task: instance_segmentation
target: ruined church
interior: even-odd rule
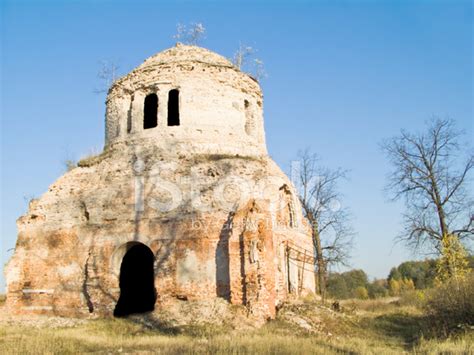
[[[105,122],[105,145],[101,154],[84,158],[49,187],[41,197],[30,202],[27,213],[17,220],[18,236],[15,251],[5,270],[7,285],[7,309],[14,314],[40,314],[79,317],[123,316],[161,309],[171,302],[209,301],[218,298],[246,308],[250,314],[267,319],[274,317],[278,305],[290,297],[314,291],[315,281],[310,260],[313,254],[310,228],[304,217],[295,189],[287,177],[268,155],[265,140],[262,93],[258,82],[220,55],[199,47],[178,44],[153,56],[113,84],[107,95]]]

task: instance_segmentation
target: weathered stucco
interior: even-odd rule
[[[178,45],[152,57],[112,86],[107,99],[105,151],[97,157],[86,160],[57,180],[40,199],[31,201],[27,214],[18,219],[18,237],[15,253],[6,268],[8,310],[15,313],[39,313],[71,316],[112,315],[120,293],[119,278],[121,261],[129,248],[138,242],[147,245],[155,255],[154,272],[157,295],[156,308],[164,307],[173,300],[209,300],[220,297],[234,304],[242,304],[256,317],[273,318],[277,305],[288,297],[314,289],[314,278],[303,254],[312,255],[310,231],[304,219],[293,187],[288,179],[266,153],[262,107],[262,95],[258,83],[237,69],[225,58],[199,47]],[[158,127],[143,130],[143,104],[145,96],[152,92],[158,94]],[[172,89],[180,90],[180,126],[166,126],[167,92]]]

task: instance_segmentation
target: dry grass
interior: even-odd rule
[[[386,297],[388,298],[371,299],[367,300],[355,299],[344,300],[340,302],[341,306],[347,311],[356,312],[380,313],[384,313],[396,311],[399,300],[397,297]]]
[[[451,329],[466,326],[474,326],[474,273],[472,273],[464,278],[451,280],[427,293],[426,297],[426,301],[423,307],[425,312],[429,315],[431,320],[437,324],[441,334],[449,334]]]
[[[302,302],[284,307],[277,319],[268,323],[260,329],[240,330],[203,324],[177,328],[150,328],[136,320],[113,319],[89,321],[72,327],[56,329],[17,325],[0,324],[0,354],[23,353],[27,354],[48,353],[131,353],[148,352],[174,354],[216,353],[221,354],[310,354],[314,353],[335,354],[345,353],[358,354],[390,354],[411,353],[424,354],[447,353],[474,353],[474,337],[472,333],[459,334],[456,338],[426,340],[421,333],[424,328],[423,317],[409,308],[404,308],[388,302],[391,308],[381,311],[380,305],[374,306],[375,312],[370,313],[370,306],[364,302],[365,310],[360,315],[357,310],[354,314],[335,313],[313,302]],[[296,325],[287,315],[296,315],[312,324],[318,323],[321,327],[315,332],[310,332]]]
[[[460,336],[446,340],[442,341],[435,339],[430,340],[426,340],[422,339],[419,344],[414,348],[413,353],[418,354],[474,354],[474,337],[472,333],[464,336]]]
[[[201,163],[206,163],[212,161],[231,160],[240,159],[246,161],[253,161],[262,162],[265,160],[260,157],[256,156],[248,156],[236,154],[198,154],[193,157],[194,160],[196,164]]]
[[[80,167],[90,167],[99,163],[109,157],[111,154],[109,150],[103,149],[105,150],[101,152],[97,152],[97,149],[83,157],[77,162],[77,166]]]

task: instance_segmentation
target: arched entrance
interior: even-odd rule
[[[134,243],[128,250],[123,257],[120,269],[120,296],[114,311],[114,316],[120,317],[135,313],[141,313],[153,311],[156,299],[156,293],[154,285],[154,254],[146,245],[139,243]]]

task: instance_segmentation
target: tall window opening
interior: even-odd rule
[[[287,206],[288,210],[289,226],[289,227],[294,228],[295,226],[295,214],[292,202],[290,201]]]
[[[146,129],[153,128],[157,126],[158,104],[158,99],[157,95],[153,93],[146,96],[144,102],[144,129]]]
[[[278,218],[278,222],[291,228],[297,227],[297,222],[293,200],[291,192],[288,185],[284,184],[284,185],[280,187],[279,205],[279,209],[277,217]]]
[[[248,135],[252,135],[254,132],[254,126],[253,117],[250,106],[250,102],[248,100],[244,100],[245,118],[245,131]]]
[[[133,97],[132,95],[131,102],[129,108],[127,112],[127,133],[130,133],[132,130],[132,109],[133,101]]]
[[[179,90],[175,89],[169,91],[168,100],[168,126],[179,126],[180,124],[179,109]]]

